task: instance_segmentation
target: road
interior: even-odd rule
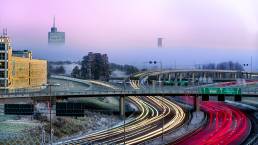
[[[170,131],[183,124],[186,117],[186,115],[184,111],[181,107],[174,103],[164,98],[160,97],[155,97],[151,96],[145,97],[138,97],[134,96],[132,97],[128,97],[139,109],[141,113],[135,118],[132,118],[127,121],[124,129],[123,123],[111,129],[94,133],[76,138],[65,142],[56,143],[59,144],[84,144],[91,143],[98,144],[96,143],[107,144],[137,144],[145,141],[152,138],[159,136],[163,133]],[[139,85],[132,81],[132,86],[139,87]],[[163,125],[163,116],[164,118],[164,128]],[[125,133],[123,132],[125,128]]]
[[[204,101],[200,103],[201,109],[206,112],[207,112],[209,120],[206,126],[205,125],[202,129],[198,130],[174,143],[172,144],[187,145],[197,144],[200,145],[206,145],[210,144],[211,145],[215,144],[228,145],[235,145],[243,143],[248,136],[251,130],[251,123],[246,114],[239,109],[221,102],[213,101]],[[181,97],[185,102],[189,104],[193,104],[193,102],[192,98],[188,96]]]
[[[207,102],[203,102],[201,105],[201,108],[208,113],[209,119],[208,123],[204,128],[182,141],[176,144],[185,145],[189,145],[196,144],[200,145],[215,144],[221,144],[226,145],[230,144],[234,145],[241,144],[247,137],[250,131],[251,127],[251,126],[250,122],[245,113],[244,113],[238,109],[228,105],[220,102],[211,101]]]

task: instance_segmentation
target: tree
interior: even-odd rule
[[[87,67],[88,69],[87,64],[89,63],[88,60],[89,59],[88,56],[84,56],[81,62],[81,66],[80,75],[81,78],[85,79],[89,78],[88,77],[87,73],[88,75],[88,71]]]
[[[80,70],[78,66],[76,65],[73,69],[71,73],[71,76],[75,78],[80,78]]]
[[[63,66],[62,65],[58,67],[56,67],[55,72],[57,74],[65,74],[65,70]]]
[[[139,69],[136,67],[132,65],[121,65],[113,63],[109,63],[111,64],[109,66],[111,71],[113,71],[118,70],[123,71],[128,75],[138,72],[139,72]]]
[[[210,69],[225,70],[234,70],[243,71],[244,69],[242,65],[237,62],[227,61],[229,62],[222,62],[217,64],[211,63],[205,65],[204,64],[202,68],[205,69]]]
[[[86,79],[104,80],[108,80],[109,78],[110,73],[109,69],[109,65],[108,58],[106,54],[94,53],[90,52],[87,56],[84,56],[82,61],[81,63],[81,67],[80,74],[81,78]]]

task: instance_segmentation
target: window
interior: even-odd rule
[[[0,80],[0,87],[5,87],[5,80]]]
[[[0,71],[0,78],[5,78],[5,71]]]
[[[0,60],[5,60],[5,53],[0,53]]]
[[[0,51],[3,50],[5,50],[5,44],[4,43],[0,43]]]
[[[0,62],[0,69],[4,69],[5,67],[5,62]]]

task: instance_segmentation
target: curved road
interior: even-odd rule
[[[194,134],[186,139],[176,144],[189,145],[195,144],[202,145],[209,145],[217,144],[228,145],[232,145],[241,144],[247,137],[250,131],[251,127],[250,122],[247,117],[243,112],[238,109],[225,104],[220,102],[210,101],[208,102],[203,102],[201,106],[202,109],[208,113],[209,119],[208,124],[202,129],[195,134]]]
[[[173,129],[182,125],[186,116],[184,111],[181,107],[170,101],[161,97],[157,97],[150,96],[146,97],[128,97],[139,109],[141,113],[137,117],[133,119],[127,120],[125,127],[125,135],[124,132],[124,126],[120,125],[111,129],[94,133],[77,138],[72,140],[66,141],[65,144],[83,144],[92,143],[97,144],[95,143],[108,144],[123,144],[125,140],[125,144],[136,144],[158,136]],[[139,84],[135,84],[135,82],[131,82],[133,87],[136,89],[139,87]],[[164,116],[164,126],[162,129],[163,120]],[[109,87],[108,84],[104,86]],[[59,144],[63,144],[63,142]]]

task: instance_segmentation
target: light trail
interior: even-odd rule
[[[142,98],[134,96],[127,97],[138,107],[141,113],[135,118],[128,121],[125,125],[126,132],[125,137],[125,143],[130,145],[131,144],[136,144],[161,135],[163,133],[169,132],[173,129],[182,125],[186,116],[185,112],[181,107],[174,103],[164,98],[151,96],[146,96]],[[124,144],[124,127],[122,124],[111,129],[101,131],[87,135],[65,142],[65,144],[82,144],[90,143],[113,144]],[[140,85],[139,81],[131,81],[131,86],[135,89],[139,89]],[[93,81],[92,83],[114,88],[113,86],[102,82]],[[163,130],[161,123],[164,116],[164,125]],[[163,101],[163,103],[160,102]]]
[[[197,133],[178,143],[176,144],[189,145],[195,144],[202,145],[212,145],[216,144],[225,145],[235,145],[240,144],[245,140],[249,133],[250,129],[250,122],[247,117],[243,112],[238,109],[221,102],[210,101],[208,102],[203,102],[201,106],[202,109],[207,112],[209,117],[209,121],[207,125],[201,130]]]

